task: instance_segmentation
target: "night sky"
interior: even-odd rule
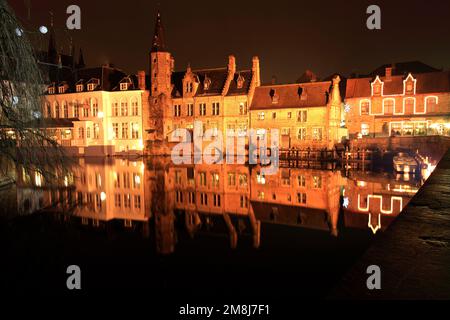
[[[345,74],[354,73],[365,73],[384,63],[419,60],[438,68],[450,69],[450,1],[446,0],[334,1],[302,1],[266,0],[252,1],[242,0],[174,1],[160,0],[159,8],[162,15],[167,45],[175,60],[175,70],[184,69],[190,61],[192,68],[226,67],[228,54],[234,54],[239,68],[250,68],[252,55],[260,56],[263,81],[270,82],[273,75],[277,76],[277,83],[294,82],[306,69],[310,69],[320,77],[325,77],[335,72]],[[31,0],[31,20],[27,19],[26,0],[9,0],[10,4],[26,28],[32,30],[43,24],[49,25],[50,18],[49,11],[53,11],[58,44],[67,54],[69,49],[69,35],[73,36],[74,46],[83,48],[85,60],[89,67],[109,62],[129,73],[142,69],[148,70],[148,56],[151,45],[158,2],[142,0],[108,1],[100,0]],[[80,5],[82,13],[82,29],[78,31],[65,30],[66,8],[72,4]],[[379,4],[382,14],[382,29],[373,31],[366,28],[366,7],[371,4]],[[41,39],[36,45],[46,48],[47,40]]]

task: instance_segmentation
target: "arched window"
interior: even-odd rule
[[[75,118],[79,118],[80,117],[79,110],[79,105],[77,100],[76,100],[74,101],[73,102],[73,115]]]
[[[433,97],[435,96],[431,97],[426,97],[425,102],[425,109],[427,113],[432,113],[439,112],[438,105],[438,101],[437,97]]]
[[[122,99],[121,102],[121,116],[128,116],[128,102],[124,99]]]
[[[82,127],[80,127],[78,131],[79,140],[80,139],[84,139],[84,128]]]
[[[83,101],[82,102],[82,107],[83,113],[83,117],[89,117],[89,112],[90,108],[89,104],[88,104]]]
[[[52,111],[50,103],[47,103],[46,105],[46,109],[47,117],[50,118],[52,117]]]
[[[60,108],[58,102],[55,102],[55,118],[60,118]]]
[[[68,106],[66,101],[64,101],[62,102],[63,110],[63,117],[65,118],[69,118]]]

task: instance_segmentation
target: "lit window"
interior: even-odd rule
[[[384,99],[383,102],[383,106],[384,114],[389,114],[387,115],[393,114],[395,101],[394,99]]]
[[[426,112],[431,113],[439,112],[438,106],[438,102],[437,97],[427,97],[425,101],[426,108]]]
[[[216,103],[213,103],[212,106],[212,115],[219,115],[220,111],[220,105],[217,101]]]
[[[415,105],[415,99],[413,98],[406,98],[404,101],[404,110],[405,114],[412,114],[414,113]]]
[[[88,91],[92,91],[96,88],[97,84],[93,83],[89,83],[87,86]]]
[[[303,128],[299,128],[298,131],[298,137],[297,135],[298,140],[306,140],[306,128],[302,127]]]
[[[77,84],[76,87],[76,91],[78,92],[82,92],[84,88],[82,87],[84,87],[83,84]]]
[[[368,115],[370,111],[370,102],[369,100],[365,100],[360,102],[360,115]]]
[[[193,116],[194,114],[194,105],[192,104],[188,104],[187,107],[187,116]]]
[[[181,115],[181,105],[174,105],[174,117],[180,117]]]
[[[120,89],[121,91],[125,91],[128,90],[128,83],[120,83]]]
[[[300,122],[307,122],[307,110],[300,110],[298,113],[297,117],[297,121]]]
[[[239,106],[239,114],[242,115],[246,115],[247,113],[247,103],[245,102],[241,102]]]
[[[206,103],[200,103],[199,106],[199,112],[200,116],[205,116],[206,114]]]
[[[369,134],[369,124],[363,123],[361,125],[361,134],[364,136],[368,136]]]
[[[322,128],[320,127],[314,127],[316,128],[312,128],[312,139],[316,141],[321,141],[322,139]]]
[[[313,188],[316,188],[317,189],[322,187],[322,177],[320,176],[313,176]]]
[[[128,116],[128,103],[125,101],[121,101],[121,116]]]
[[[65,88],[66,90],[65,86],[59,86],[58,89],[58,93],[62,94],[65,93]]]
[[[48,88],[48,94],[54,94],[55,92],[55,87],[53,86],[49,87]]]
[[[264,120],[265,118],[265,113],[263,112],[259,112],[258,115],[258,120]]]

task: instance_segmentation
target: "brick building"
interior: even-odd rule
[[[390,65],[385,65],[378,68],[370,74],[366,76],[347,80],[345,103],[346,107],[346,124],[349,130],[350,138],[365,137],[410,136],[439,135],[450,135],[450,72],[438,70],[419,62],[409,62]]]

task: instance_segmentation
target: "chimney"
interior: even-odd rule
[[[229,73],[233,73],[233,75],[236,71],[236,63],[235,56],[233,55],[229,55],[228,60],[228,71]]]
[[[255,80],[255,84],[256,86],[260,86],[260,69],[259,58],[256,56],[255,55],[252,59],[252,73]]]
[[[390,66],[388,67],[386,67],[385,70],[385,79],[386,81],[390,81],[392,78],[392,67]]]
[[[139,90],[145,90],[146,88],[145,71],[140,70],[139,72],[138,70],[138,84]]]

